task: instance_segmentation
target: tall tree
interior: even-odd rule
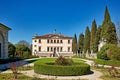
[[[25,40],[21,40],[16,44],[21,44],[27,46],[29,49],[31,47],[30,43]]]
[[[101,30],[101,26],[99,26],[97,30],[95,35],[95,39],[94,43],[93,50],[94,53],[98,52],[98,46],[100,38]]]
[[[101,37],[107,40],[107,43],[113,44],[117,44],[117,38],[116,29],[114,24],[111,20],[109,12],[107,6],[105,10],[104,20],[102,26],[102,28]],[[112,37],[111,38],[111,36],[112,36]]]
[[[18,56],[23,56],[24,52],[29,52],[29,55],[31,55],[30,50],[28,47],[22,44],[18,44],[14,45],[16,46],[16,52]]]
[[[116,44],[117,46],[117,36],[115,27],[114,23],[111,22],[111,24],[110,22],[107,30],[106,39],[107,43],[112,44]]]
[[[14,46],[15,45],[10,42],[8,42],[8,56],[11,57],[11,56],[14,57],[15,55],[16,47]]]
[[[81,51],[83,51],[84,39],[84,34],[82,32],[79,36],[78,45],[78,49]]]
[[[90,49],[94,51],[93,52],[95,51],[92,49],[94,49],[93,45],[94,46],[95,37],[97,28],[97,25],[95,20],[94,19],[92,23],[91,36],[90,45]]]
[[[73,53],[77,53],[77,37],[75,33],[74,35],[72,45],[72,49]]]
[[[88,26],[87,25],[86,29],[84,41],[84,52],[86,53],[88,49],[89,54],[90,52],[90,31]]]

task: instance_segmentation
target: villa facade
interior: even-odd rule
[[[61,56],[59,55],[71,57],[73,55],[72,48],[72,37],[65,36],[60,34],[45,34],[47,35],[39,36],[34,36],[32,39],[32,55],[36,55],[40,57],[56,57]]]
[[[0,59],[4,59],[8,58],[8,31],[11,30],[11,29],[4,25],[0,23]]]

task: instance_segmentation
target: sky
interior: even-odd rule
[[[119,21],[120,21],[120,0],[0,0],[0,23],[1,23],[11,28],[12,30],[9,31],[9,42],[11,42],[14,44],[15,44],[21,40],[25,40],[29,42],[30,43],[32,43],[32,38],[35,34],[42,35],[48,34],[52,34],[55,28],[57,31],[57,33],[60,33],[66,36],[70,36],[73,37],[75,33],[76,33],[78,37],[80,33],[85,33],[86,26],[90,26],[89,27],[91,30],[92,21],[95,19],[98,26],[102,24],[104,17],[105,7],[107,6],[112,20],[115,24],[117,28],[116,22]]]

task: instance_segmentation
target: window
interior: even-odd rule
[[[57,47],[57,52],[59,52],[59,47]]]
[[[60,47],[60,51],[61,53],[63,48],[61,47]]]
[[[59,43],[59,40],[57,40],[57,43]]]
[[[41,39],[39,39],[39,43],[41,43]]]
[[[53,47],[51,47],[51,53],[53,51]]]
[[[33,51],[36,52],[36,49]]]
[[[39,51],[41,51],[41,47],[39,47]]]
[[[54,40],[54,43],[56,43],[56,40]]]
[[[60,43],[63,43],[62,39],[61,41],[60,39]]]
[[[37,42],[37,40],[34,40],[34,42]]]
[[[47,47],[47,51],[49,52],[49,47]]]
[[[53,43],[53,40],[51,40],[51,43]]]
[[[68,52],[70,52],[70,47],[68,47]]]
[[[34,45],[35,48],[37,45]]]
[[[68,40],[68,44],[70,44],[70,40]]]
[[[49,40],[47,40],[47,43],[49,43]]]

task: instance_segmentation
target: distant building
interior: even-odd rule
[[[0,23],[0,59],[4,59],[8,58],[8,31],[12,29],[10,28],[9,28],[6,26]]]
[[[72,37],[65,36],[60,34],[55,34],[57,33],[53,34],[48,34],[41,36],[35,35],[32,39],[32,55],[36,55],[42,57],[56,57],[61,56],[59,55],[71,57],[73,55],[72,48]]]

